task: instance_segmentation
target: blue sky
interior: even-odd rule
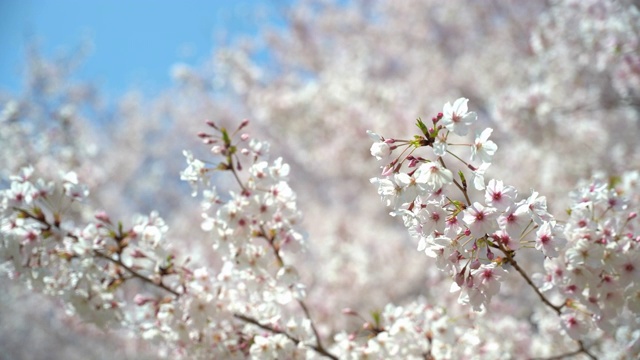
[[[148,93],[166,87],[171,83],[169,75],[170,65],[180,62],[199,65],[215,49],[215,45],[243,35],[254,36],[265,24],[282,24],[281,12],[292,0],[213,0],[209,1],[187,0],[174,1],[160,0],[0,0],[0,90],[18,92],[22,87],[21,65],[25,58],[25,46],[28,42],[36,40],[43,53],[48,56],[69,52],[90,40],[92,50],[78,74],[82,79],[95,81],[107,95],[116,96],[133,87]]]

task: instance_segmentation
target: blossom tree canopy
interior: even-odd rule
[[[640,8],[631,0],[561,0],[549,2],[451,1],[308,1],[295,2],[284,14],[287,24],[218,50],[202,66],[174,65],[175,85],[152,97],[130,93],[111,108],[102,103],[99,88],[76,80],[70,60],[48,60],[32,48],[26,65],[27,87],[21,94],[0,94],[0,267],[8,318],[0,338],[48,312],[69,326],[59,334],[94,346],[98,358],[445,359],[578,358],[635,360],[640,354],[640,235],[637,224],[640,207]],[[62,355],[62,346],[51,336],[32,348],[0,342],[10,356],[22,359],[45,345]]]

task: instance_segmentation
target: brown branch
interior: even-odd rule
[[[321,338],[314,323],[311,318],[310,313],[307,306],[306,305],[302,300],[298,300],[299,305],[300,305],[304,312],[306,317],[310,320],[310,325],[315,336],[317,344],[317,347],[324,350],[324,348],[321,341]]]
[[[321,337],[310,314],[309,310],[303,300],[298,300],[298,303],[302,309],[306,317],[309,321],[313,332],[316,339],[317,345],[314,349],[318,349],[322,350],[322,355],[329,354],[326,350],[322,344]],[[261,226],[262,236],[269,244],[277,261],[280,268],[284,267],[285,265],[284,261],[280,255],[278,247],[275,244],[275,238],[271,238],[267,236],[266,232],[263,226]]]
[[[541,293],[537,287],[522,268],[518,264],[513,258],[512,252],[504,252],[507,257],[507,262],[512,265],[538,295],[541,300],[548,306],[554,310],[559,316],[561,313],[562,306],[558,306],[554,305]]]
[[[309,310],[303,300],[298,300],[298,303],[302,309],[306,317],[309,321],[313,332],[316,339],[317,346],[313,348],[317,350],[319,349],[324,356],[325,353],[330,355],[323,346],[322,343],[321,337],[310,314]],[[283,268],[285,265],[285,263],[279,252],[279,247],[275,243],[275,237],[271,237],[267,235],[265,228],[261,224],[260,228],[261,232],[261,237],[265,239],[269,245],[276,259],[279,268]]]
[[[97,250],[93,250],[93,252],[97,257],[105,259],[123,268],[127,271],[134,277],[160,288],[171,293],[178,298],[181,294],[165,285],[162,282],[158,283],[147,277],[139,273],[119,260],[113,258]],[[44,216],[36,216],[25,210],[18,208],[13,209],[30,218],[35,220],[41,224],[46,226],[46,229],[50,229],[54,227],[61,231],[61,228],[55,224],[50,224]],[[76,235],[67,231],[63,235],[75,239],[79,239]]]
[[[464,196],[466,201],[469,206],[472,204],[468,195],[467,190],[454,179],[453,178],[453,182],[456,187],[461,191]],[[442,157],[439,157],[438,159],[440,163],[444,168],[448,169],[443,160]]]
[[[285,336],[297,345],[303,342],[295,337],[282,330],[276,328],[269,325],[260,323],[259,321],[251,317],[245,315],[239,314],[234,314],[234,317],[245,322],[252,324],[260,328],[276,334],[281,334]],[[320,354],[331,359],[338,360],[338,357],[330,353],[320,345],[316,346],[307,344],[303,344],[306,346],[311,348]]]
[[[175,296],[179,298],[182,294],[174,290],[165,285],[161,282],[156,282],[149,278],[139,273],[130,267],[126,265],[121,261],[113,258],[94,249],[94,254],[99,257],[107,260],[123,268],[131,274],[132,276],[145,282],[153,285],[173,294]]]
[[[159,283],[154,281],[150,278],[138,272],[132,268],[124,264],[121,260],[113,258],[97,250],[93,250],[93,254],[98,257],[113,263],[123,268],[132,276],[144,282],[164,290],[172,294],[176,297],[183,295],[177,291],[172,289],[161,282]],[[336,356],[327,351],[322,345],[319,334],[310,317],[309,311],[303,301],[298,300],[306,316],[310,321],[312,329],[316,338],[317,345],[304,344],[318,353],[331,359],[338,360]],[[284,335],[296,344],[303,342],[282,330],[277,329],[271,326],[263,324],[252,318],[241,314],[234,314],[233,316],[238,319],[257,326],[272,333]],[[18,208],[13,209],[28,217],[37,221],[49,229],[53,227],[60,229],[56,224],[51,224],[43,217],[36,216],[25,210]],[[77,239],[77,236],[69,232],[65,232],[65,236],[71,237]],[[277,255],[277,249],[274,249]]]
[[[580,347],[579,349],[571,352],[559,355],[549,357],[545,357],[529,358],[529,360],[559,360],[575,356],[580,354],[584,354],[588,356],[589,358],[593,360],[597,360],[598,358],[589,352],[585,347],[583,342],[579,340],[577,341]]]
[[[507,263],[511,264],[516,270],[534,290],[545,304],[554,310],[559,317],[561,314],[561,310],[564,306],[564,304],[559,306],[554,305],[544,296],[526,273],[513,258],[514,252],[506,249],[501,245],[499,248],[506,256]],[[597,360],[597,358],[587,350],[584,344],[581,340],[576,340],[579,346],[578,350],[566,354],[545,358],[541,358],[538,360],[546,360],[561,359],[570,356],[578,355],[582,353],[588,356],[590,359]]]

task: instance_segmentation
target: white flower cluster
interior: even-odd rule
[[[526,354],[527,348],[517,349],[517,337],[503,338],[506,332],[519,330],[512,318],[502,316],[485,323],[492,326],[485,326],[482,321],[478,321],[484,314],[467,314],[463,316],[452,315],[445,309],[429,305],[419,299],[403,306],[387,304],[382,311],[372,313],[373,320],[364,324],[358,331],[352,333],[342,332],[335,334],[333,352],[341,359],[462,359],[466,358],[483,359],[502,359],[510,349],[512,355]]]
[[[311,347],[316,341],[310,320],[306,318],[288,318],[283,307],[295,300],[301,302],[305,295],[305,288],[299,281],[296,269],[284,262],[285,251],[301,245],[304,237],[295,229],[302,216],[297,209],[296,196],[286,181],[290,167],[280,158],[269,162],[269,143],[249,140],[247,135],[241,135],[238,144],[227,131],[209,123],[216,131],[217,135],[201,134],[206,144],[212,145],[211,152],[223,159],[214,167],[207,167],[206,162],[196,159],[190,152],[184,151],[189,166],[180,174],[182,179],[189,182],[195,193],[201,188],[203,216],[201,228],[209,235],[207,239],[220,257],[223,265],[215,277],[204,267],[190,273],[177,300],[172,302],[152,301],[140,296],[138,303],[149,309],[150,316],[142,326],[145,338],[163,338],[192,358],[304,358],[315,353]],[[239,190],[222,193],[210,185],[209,174],[214,171],[227,171],[232,173]]]
[[[471,305],[476,310],[482,309],[499,290],[501,278],[505,275],[504,265],[512,262],[514,251],[524,244],[533,245],[547,256],[557,256],[558,250],[564,243],[561,226],[556,223],[547,211],[546,199],[534,192],[529,198],[519,199],[515,188],[504,185],[502,181],[492,180],[485,186],[484,173],[498,147],[488,139],[492,131],[489,127],[480,133],[472,144],[454,144],[450,138],[452,134],[466,135],[476,119],[475,113],[468,112],[466,99],[462,98],[444,105],[444,112],[433,118],[433,128],[428,129],[422,121],[418,119],[418,126],[423,133],[412,140],[386,140],[374,134],[379,139],[372,149],[372,155],[382,159],[381,143],[393,144],[397,149],[404,144],[407,149],[383,169],[383,177],[371,179],[385,203],[393,208],[392,214],[401,216],[410,233],[418,242],[418,250],[436,259],[438,268],[448,273],[454,280],[451,291],[460,291],[459,302]],[[465,175],[461,170],[456,177],[445,164],[451,157],[459,160],[467,168],[472,170],[475,191],[467,187]],[[462,145],[470,148],[470,161],[466,162],[448,149],[455,145]],[[429,159],[414,155],[415,150],[426,146],[433,147],[433,158]],[[472,165],[476,160],[481,160],[481,165]],[[484,201],[470,201],[479,198]]]
[[[567,243],[558,258],[547,258],[544,263],[545,273],[534,275],[542,291],[551,291],[562,300],[562,326],[573,339],[582,339],[597,328],[613,336],[618,330],[627,327],[635,330],[629,343],[629,351],[640,352],[640,290],[640,237],[638,220],[639,198],[632,196],[640,191],[640,174],[635,170],[611,182],[596,178],[589,184],[570,193],[573,203],[570,209],[570,217],[565,229]]]
[[[121,304],[114,296],[111,290],[116,287],[119,276],[115,267],[104,264],[94,256],[97,251],[105,251],[110,244],[99,241],[96,236],[97,232],[96,226],[82,230],[75,227],[72,222],[62,221],[63,211],[74,202],[82,200],[88,193],[87,187],[79,183],[75,173],[62,174],[63,187],[58,188],[51,182],[33,178],[33,167],[27,167],[22,169],[19,175],[11,177],[10,188],[0,191],[0,268],[11,277],[23,279],[29,287],[62,298],[68,306],[69,311],[101,326],[122,320]]]
[[[106,213],[98,212],[84,227],[74,224],[73,205],[88,196],[88,189],[80,183],[75,173],[62,174],[62,186],[33,177],[33,167],[24,168],[19,175],[11,177],[10,188],[0,191],[0,268],[14,278],[23,278],[30,287],[61,298],[71,311],[86,321],[102,326],[117,325],[130,329],[144,339],[158,341],[171,356],[191,358],[305,358],[325,352],[304,303],[305,287],[299,283],[297,270],[285,262],[285,252],[292,252],[302,244],[303,236],[295,229],[302,216],[297,209],[295,194],[286,182],[290,167],[280,159],[268,161],[268,144],[242,137],[238,144],[232,144],[233,136],[221,129],[221,142],[213,151],[225,159],[213,170],[187,152],[188,168],[180,175],[196,189],[203,188],[203,228],[210,236],[211,245],[221,257],[222,265],[216,275],[205,267],[189,267],[190,258],[180,264],[166,239],[168,227],[157,212],[135,218],[128,229],[120,222],[114,224]],[[223,198],[208,184],[207,173],[218,170],[232,172],[240,190],[228,192]],[[290,317],[284,306],[295,300],[301,303],[303,317]],[[242,172],[240,161],[252,164]]]

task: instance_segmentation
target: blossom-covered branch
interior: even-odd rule
[[[609,184],[597,182],[572,194],[577,203],[569,211],[571,217],[567,224],[562,225],[547,211],[546,198],[533,191],[529,198],[518,200],[516,189],[494,178],[485,183],[485,171],[498,147],[489,139],[492,129],[488,128],[477,134],[474,143],[466,145],[470,150],[470,158],[468,162],[448,151],[452,135],[463,137],[473,128],[477,115],[467,110],[467,99],[461,98],[452,103],[445,104],[443,112],[434,117],[429,127],[419,118],[416,125],[421,132],[411,140],[388,139],[370,132],[375,142],[371,148],[371,155],[388,163],[383,166],[382,177],[371,179],[386,205],[392,207],[391,215],[401,217],[409,232],[418,242],[418,249],[435,259],[435,264],[453,280],[451,290],[459,293],[459,303],[471,305],[475,311],[488,309],[492,298],[497,294],[510,269],[514,269],[536,293],[541,301],[559,316],[565,333],[577,342],[581,352],[595,359],[584,344],[596,327],[609,335],[630,318],[638,320],[638,290],[634,280],[638,270],[638,236],[635,232],[636,205],[619,195],[630,190],[617,191]],[[534,248],[544,256],[547,275],[534,274],[537,285],[515,259],[516,253],[523,253],[526,248]],[[458,160],[470,173],[458,170],[459,184],[443,159],[448,155]],[[564,300],[561,305],[554,305],[544,293],[554,289]],[[474,192],[466,186],[466,178],[474,178]],[[425,157],[415,155],[420,148],[429,148]],[[393,151],[401,147],[407,148],[398,156],[393,158]],[[503,256],[497,256],[491,249],[498,249]],[[638,180],[626,180],[625,184],[635,184]],[[638,177],[637,171],[624,176]]]

